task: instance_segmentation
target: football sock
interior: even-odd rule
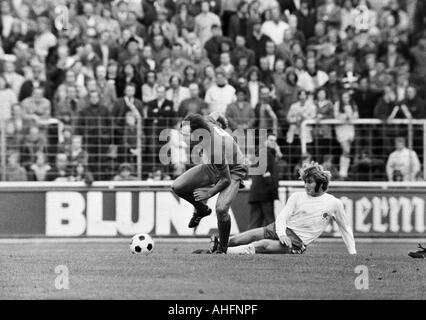
[[[220,244],[223,250],[226,252],[227,247],[228,249],[228,244],[231,227],[231,221],[229,216],[228,219],[223,221],[218,221],[218,225],[219,237]]]
[[[247,244],[249,245],[244,245],[233,247],[229,247],[227,251],[227,254],[242,255],[251,255],[255,254],[255,248],[253,244]]]

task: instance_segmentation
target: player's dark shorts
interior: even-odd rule
[[[303,243],[303,242],[294,232],[294,231],[287,227],[286,231],[286,235],[291,239],[292,243],[291,253],[295,254],[299,254],[303,253],[306,249],[306,247]],[[275,240],[279,240],[279,238],[276,232],[275,222],[264,227],[264,238],[266,239]]]
[[[248,167],[247,166],[238,164],[239,165],[233,165],[229,167],[231,179],[240,182],[240,187],[244,187],[243,180],[247,178],[248,171]],[[219,175],[219,171],[217,169],[214,165],[207,164],[203,164],[203,169],[209,176],[213,182],[214,183],[216,183],[218,179]]]

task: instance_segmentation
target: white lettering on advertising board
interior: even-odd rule
[[[193,207],[185,201],[179,200],[169,191],[139,192],[138,220],[133,223],[132,218],[132,192],[115,192],[115,221],[107,221],[103,219],[103,192],[88,192],[86,200],[80,192],[46,192],[46,236],[115,236],[119,235],[130,236],[139,233],[152,233],[166,236],[174,234],[172,227],[178,236],[208,235],[212,229],[217,229],[216,215],[214,211],[217,196],[209,200],[208,205],[214,210],[211,215],[203,219],[195,231],[186,227],[193,213]],[[231,235],[240,232],[231,208],[230,213],[232,224]]]

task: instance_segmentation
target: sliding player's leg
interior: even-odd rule
[[[228,248],[227,254],[249,255],[254,254],[290,254],[292,249],[282,244],[281,244],[279,240],[263,239],[249,244],[232,247]]]
[[[252,242],[264,239],[264,232],[265,234],[264,228],[258,228],[250,230],[249,230],[233,236],[229,238],[229,247],[233,247],[252,243]]]
[[[174,181],[172,185],[172,189],[176,195],[182,198],[191,203],[198,212],[205,212],[208,208],[206,204],[195,200],[193,193],[198,188],[206,187],[214,183],[214,182],[210,175],[206,173],[204,165],[198,165],[190,169],[185,172]]]
[[[231,221],[230,217],[229,212],[230,207],[238,192],[240,185],[240,180],[236,179],[231,179],[230,185],[219,194],[216,204],[216,211],[218,222],[218,226],[220,247],[217,253],[225,252],[228,246],[229,238],[231,227]]]

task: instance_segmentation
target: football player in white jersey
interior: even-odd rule
[[[253,254],[257,253],[268,254],[299,254],[304,252],[307,246],[319,237],[330,223],[336,222],[340,230],[349,254],[356,254],[355,240],[341,201],[327,192],[331,174],[325,170],[317,163],[312,163],[303,167],[299,172],[301,178],[305,184],[305,192],[294,192],[289,198],[284,208],[277,217],[275,222],[265,227],[247,231],[230,238],[227,254]],[[215,252],[217,245],[217,236],[212,236],[212,247],[209,252]]]

